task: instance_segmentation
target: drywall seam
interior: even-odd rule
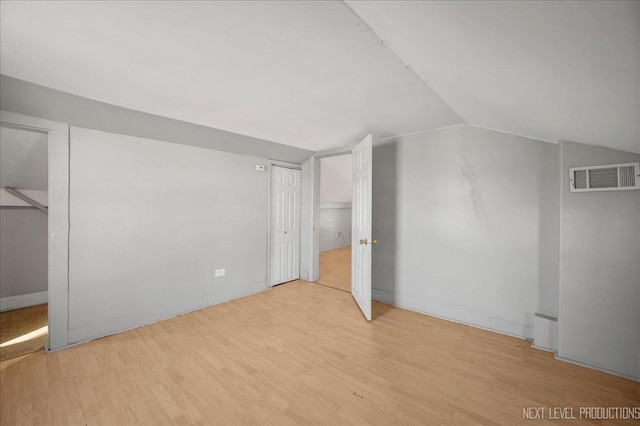
[[[468,125],[472,127],[475,127],[493,131],[506,134],[528,139],[535,141],[540,141],[555,144],[559,144],[559,141],[555,141],[544,139],[537,137],[528,136],[517,133],[510,132],[489,127],[469,123]]]
[[[374,35],[379,39],[381,44],[389,49],[398,59],[407,71],[411,72],[429,88],[462,122],[461,124],[467,124],[467,121],[445,101],[443,97],[432,87],[428,83],[425,79],[422,78],[398,52],[386,39],[383,34],[379,33],[368,23],[351,7],[350,2],[345,0],[345,3],[350,11],[367,26]]]
[[[432,132],[453,128],[459,127],[470,126],[465,123],[461,123],[457,124],[430,129],[422,130],[405,134],[393,136],[386,137],[377,139],[374,139],[374,146],[383,145],[389,143],[393,143],[395,139],[411,136],[423,133],[427,133]],[[388,140],[390,142],[384,142]]]

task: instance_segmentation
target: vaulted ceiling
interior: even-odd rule
[[[371,2],[349,1],[348,3],[406,63],[468,123],[548,141],[570,140],[636,152],[640,152],[640,2],[608,1],[545,1],[489,2],[483,1],[419,2]]]
[[[369,132],[380,138],[467,123],[554,142],[565,139],[640,152],[640,6],[635,2],[269,2],[2,2],[0,13],[0,73],[91,99],[316,151],[351,144]]]

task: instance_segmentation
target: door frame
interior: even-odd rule
[[[273,233],[272,212],[273,207],[272,192],[272,167],[279,167],[295,170],[299,170],[301,175],[300,183],[300,187],[302,190],[302,166],[301,164],[269,159],[268,162],[267,172],[268,172],[267,211],[267,265],[266,288],[272,288],[271,279],[271,263],[273,255],[272,250],[272,237]],[[300,272],[300,258],[302,250],[301,249],[300,244],[302,233],[302,229],[300,229],[299,236],[298,246],[300,249],[298,250],[299,254],[297,260],[299,268],[298,269]],[[301,196],[297,200],[299,212],[302,212]]]
[[[311,158],[312,162],[310,169],[311,191],[310,203],[312,231],[311,232],[311,247],[312,259],[309,280],[315,283],[319,278],[319,227],[318,220],[320,212],[320,197],[321,167],[320,159],[344,155],[351,154],[353,147],[356,143],[352,146],[346,146],[334,149],[318,152]]]
[[[68,309],[69,279],[69,212],[70,168],[69,125],[6,111],[0,111],[0,122],[8,126],[47,133],[48,137],[48,263],[47,271],[48,317],[48,342],[45,348],[47,352],[63,348],[69,345],[68,332],[69,313]]]

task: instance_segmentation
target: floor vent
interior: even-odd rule
[[[571,168],[569,169],[570,177],[570,192],[603,191],[632,190],[640,188],[640,162],[632,163]]]

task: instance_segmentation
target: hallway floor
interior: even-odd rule
[[[47,326],[48,318],[48,304],[34,306],[0,313],[0,361],[3,361],[44,349],[48,338],[48,330]]]
[[[316,283],[326,286],[338,289],[347,292],[351,292],[351,247],[345,247],[343,248],[326,251],[320,253],[320,270],[319,279]]]

